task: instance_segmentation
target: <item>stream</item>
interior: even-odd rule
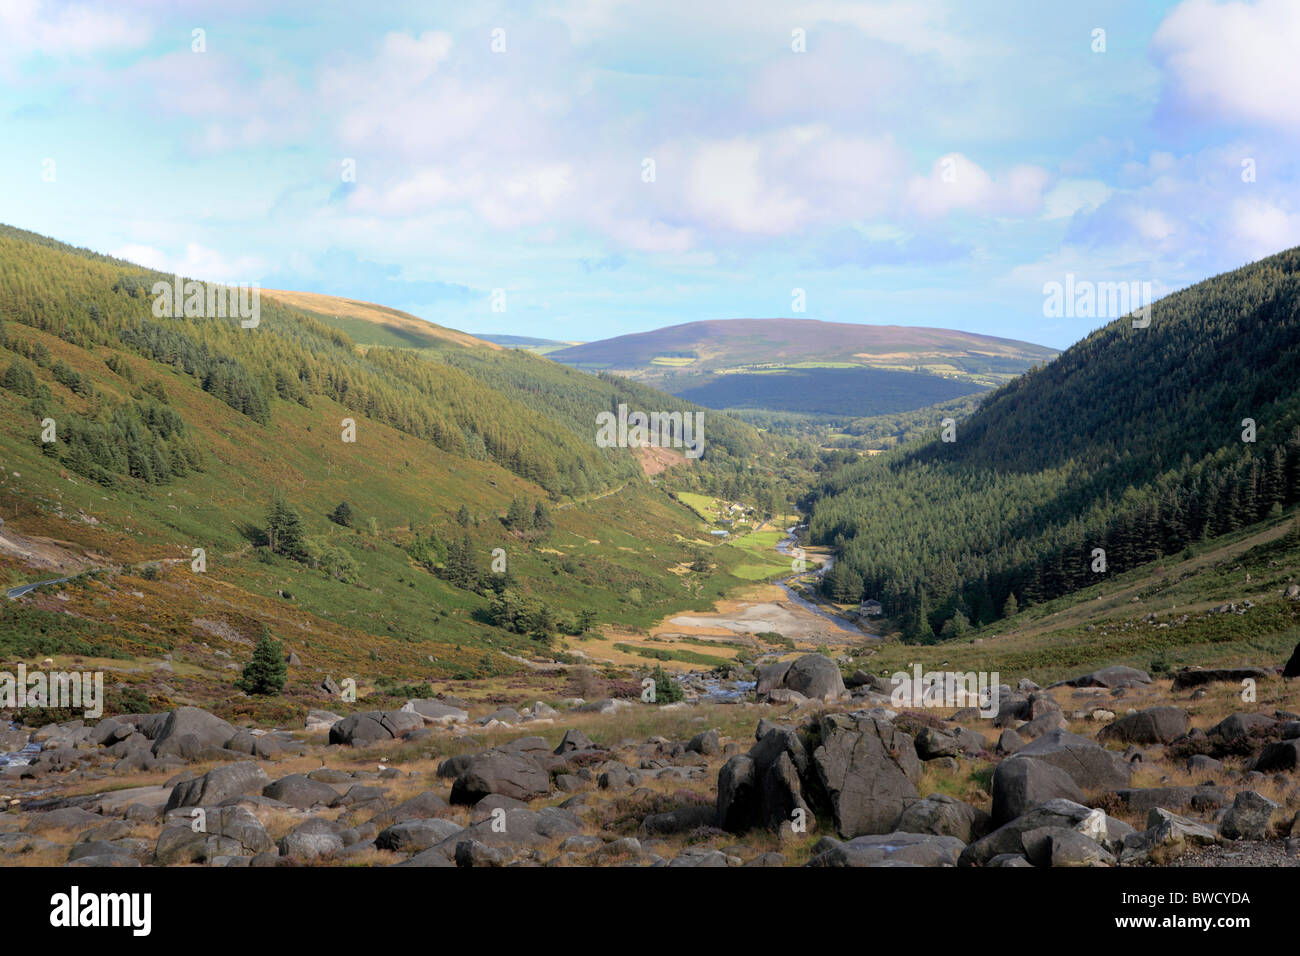
[[[826,555],[821,567],[813,571],[796,572],[779,579],[775,582],[783,589],[791,601],[806,610],[823,618],[835,625],[837,629],[858,637],[873,636],[836,614],[824,610],[820,605],[805,598],[794,589],[789,582],[811,573],[819,580],[834,565],[834,556]],[[777,544],[776,551],[789,556],[792,549],[797,542],[797,529],[802,526],[793,526],[786,529],[787,537]]]

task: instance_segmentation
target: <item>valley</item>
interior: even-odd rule
[[[1300,700],[1279,670],[1300,637],[1300,403],[1293,388],[1300,347],[1296,250],[1163,298],[1148,329],[1114,321],[1054,358],[1017,343],[964,341],[965,376],[902,370],[900,329],[845,374],[914,375],[980,390],[886,402],[877,416],[769,406],[741,416],[659,390],[695,361],[648,346],[653,375],[570,368],[527,341],[491,342],[362,300],[267,289],[255,327],[235,316],[156,315],[148,290],[175,277],[3,226],[0,264],[0,671],[101,674],[104,714],[92,720],[61,699],[8,708],[0,675],[0,857],[6,865],[668,865],[1158,865],[1226,852],[1293,866],[1300,796],[1294,765]],[[989,675],[999,694],[990,718],[969,707],[899,703],[915,673]],[[822,366],[828,355],[775,350],[761,336],[709,369],[710,381]],[[933,359],[959,369],[950,332],[917,330]],[[191,807],[212,808],[217,831],[194,836],[184,822]],[[845,385],[868,408],[882,378]],[[1242,441],[1241,419],[1257,422],[1259,441]],[[654,425],[641,435],[629,408]]]

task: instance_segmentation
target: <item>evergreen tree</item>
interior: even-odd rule
[[[1002,618],[1009,618],[1017,614],[1019,609],[1018,603],[1014,593],[1010,593],[1005,602],[1002,609]]]
[[[273,498],[267,517],[266,533],[271,551],[294,560],[305,561],[308,556],[301,516],[278,492]]]
[[[339,525],[345,527],[353,527],[354,517],[353,511],[347,502],[343,500],[330,514],[330,520]]]
[[[245,667],[235,686],[249,694],[265,695],[280,694],[287,680],[287,668],[281,643],[273,638],[268,630],[263,629],[250,661]]]
[[[507,512],[504,522],[507,528],[517,531],[527,530],[531,523],[531,516],[525,502],[517,495],[512,501]]]

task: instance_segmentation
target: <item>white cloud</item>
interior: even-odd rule
[[[1254,260],[1300,244],[1300,216],[1261,199],[1240,199],[1233,203],[1230,214],[1230,226],[1233,237],[1248,258]]]
[[[956,210],[1010,217],[1031,215],[1041,208],[1049,174],[1040,167],[1023,165],[1012,168],[997,182],[984,169],[960,153],[951,153],[936,159],[928,176],[914,176],[907,185],[907,200],[910,207],[923,217],[939,217]]]
[[[1300,133],[1300,98],[1293,94],[1300,86],[1300,7],[1294,0],[1263,0],[1218,4],[1203,0],[1186,0],[1167,16],[1155,33],[1151,48],[1165,70],[1169,93],[1179,105],[1196,115],[1233,122],[1246,122]]]
[[[1067,218],[1081,210],[1089,211],[1098,207],[1112,195],[1113,189],[1099,180],[1068,179],[1058,182],[1044,198],[1044,218],[1049,219]]]
[[[153,247],[140,244],[127,244],[111,251],[110,255],[163,272],[216,283],[235,284],[257,281],[265,270],[266,263],[254,257],[238,257],[231,259],[216,251],[196,243],[186,243],[183,255],[175,256]]]
[[[6,0],[0,7],[0,49],[6,52],[0,60],[37,54],[57,57],[78,56],[102,50],[137,47],[148,41],[150,29],[140,18],[122,16],[93,4],[55,4],[34,0]]]
[[[702,221],[710,225],[740,232],[774,235],[796,230],[806,222],[807,206],[802,200],[790,196],[780,184],[765,180],[760,167],[762,148],[758,143],[743,139],[707,144],[696,153],[691,166],[687,196],[691,211]]]

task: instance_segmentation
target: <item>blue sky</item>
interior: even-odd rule
[[[533,3],[357,3],[125,0],[112,4],[2,0],[0,21],[0,221],[191,277],[346,295],[390,305],[459,329],[584,340],[707,318],[790,316],[966,329],[1065,347],[1101,320],[1043,317],[1044,283],[1064,280],[1150,282],[1157,295],[1300,243],[1300,4],[1291,0],[1148,2],[839,2],[544,0]],[[792,312],[792,289],[805,290],[806,313]],[[493,312],[494,289],[505,289],[505,312]]]

